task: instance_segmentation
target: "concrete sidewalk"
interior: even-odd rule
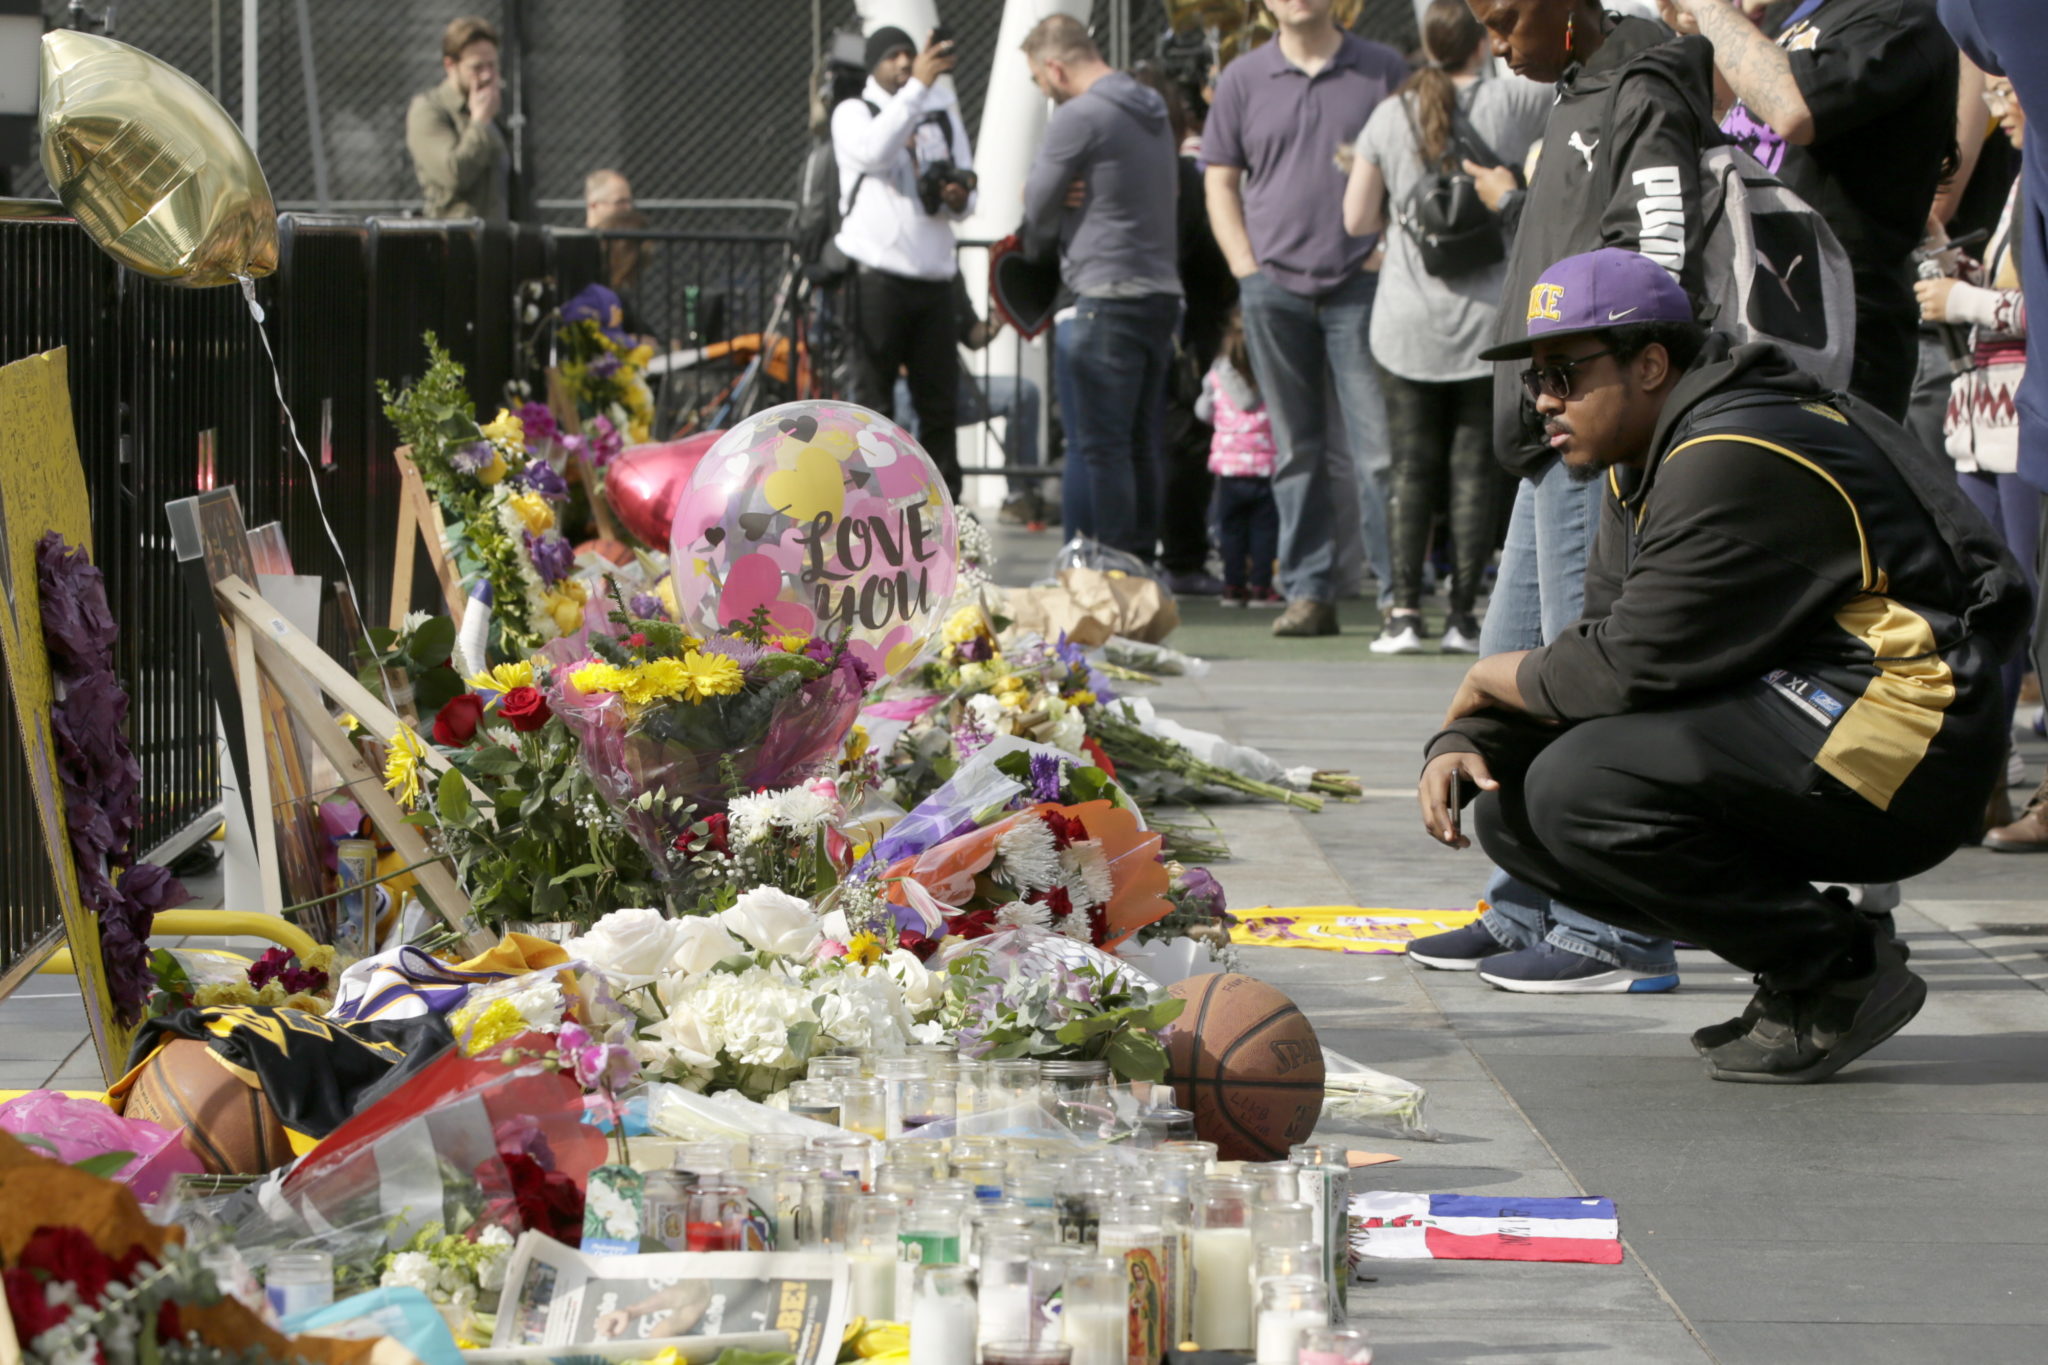
[[[2048,928],[2032,860],[1969,849],[1908,886],[1898,921],[1934,994],[1908,1030],[1825,1085],[1791,1088],[1712,1083],[1685,1035],[1736,1012],[1753,989],[1747,978],[1705,952],[1682,953],[1683,987],[1669,996],[1524,996],[1495,991],[1468,974],[1425,971],[1400,958],[1250,949],[1250,967],[1296,996],[1331,1048],[1424,1085],[1441,1143],[1350,1140],[1403,1155],[1401,1164],[1358,1172],[1354,1187],[1452,1193],[1613,1196],[1628,1252],[1623,1266],[1378,1261],[1351,1302],[1390,1362],[1833,1362],[2018,1361],[2044,1358],[2048,1120]],[[1349,904],[1416,908],[1470,905],[1489,871],[1480,853],[1445,851],[1422,835],[1412,793],[1420,752],[1467,661],[1433,655],[1351,662],[1293,662],[1257,614],[1234,625],[1199,603],[1189,611],[1206,646],[1223,655],[1207,678],[1173,680],[1155,694],[1163,712],[1262,748],[1285,763],[1348,768],[1364,781],[1367,799],[1314,816],[1249,805],[1213,811],[1238,857],[1215,869],[1236,904]]]

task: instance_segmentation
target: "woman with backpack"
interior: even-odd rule
[[[1507,251],[1500,218],[1483,204],[1461,163],[1516,166],[1542,125],[1548,91],[1532,82],[1484,79],[1489,54],[1484,31],[1462,0],[1432,0],[1422,21],[1425,65],[1374,111],[1357,140],[1344,202],[1346,229],[1355,236],[1388,230],[1369,337],[1386,403],[1392,459],[1391,520],[1394,601],[1373,652],[1391,654],[1420,652],[1425,631],[1421,610],[1423,564],[1437,516],[1447,512],[1453,569],[1442,649],[1448,653],[1477,653],[1480,629],[1473,610],[1484,570],[1495,548],[1512,482],[1492,453],[1492,367],[1476,356],[1494,335]]]

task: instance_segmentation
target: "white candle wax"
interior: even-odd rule
[[[848,1256],[851,1310],[854,1315],[883,1320],[896,1320],[898,1261],[893,1254],[854,1252]]]
[[[1060,1320],[1062,1339],[1072,1348],[1071,1365],[1126,1365],[1128,1346],[1128,1310],[1122,1305],[1075,1304],[1070,1300],[1064,1307]]]
[[[966,1296],[921,1294],[915,1299],[910,1318],[910,1365],[958,1365],[975,1360],[977,1355],[975,1302]]]
[[[1030,1338],[1031,1303],[1028,1284],[1019,1282],[1006,1284],[983,1283],[979,1292],[979,1335],[981,1343],[1024,1340]]]
[[[1328,1325],[1326,1313],[1315,1311],[1286,1309],[1261,1312],[1257,1326],[1256,1365],[1297,1365],[1302,1334],[1309,1328]]]
[[[1249,1229],[1241,1227],[1196,1228],[1192,1236],[1195,1279],[1194,1292],[1194,1335],[1203,1348],[1212,1350],[1249,1349],[1253,1343],[1250,1279],[1252,1249]]]

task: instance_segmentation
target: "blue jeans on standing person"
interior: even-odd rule
[[[1270,478],[1261,476],[1223,476],[1216,478],[1213,510],[1225,586],[1234,589],[1266,590],[1271,587],[1279,533],[1279,518]]]
[[[1554,461],[1536,477],[1520,479],[1496,578],[1481,630],[1480,655],[1538,648],[1579,618],[1583,610],[1585,568],[1606,484],[1600,479],[1574,483],[1561,461]],[[1617,967],[1660,975],[1677,971],[1672,941],[1624,930],[1582,914],[1497,869],[1485,893],[1490,908],[1482,921],[1495,938],[1518,949],[1540,941]]]
[[[2040,532],[2041,495],[2017,474],[1980,471],[1959,471],[1957,476],[1964,493],[1999,533],[2020,567],[2024,580],[2032,585],[2038,581],[2036,557]],[[2008,728],[2014,719],[2022,681],[2031,666],[2029,642],[2023,640],[2004,664],[2003,679],[2005,684]]]
[[[1335,402],[1342,414],[1350,457],[1358,468],[1365,551],[1383,596],[1391,591],[1392,575],[1386,512],[1389,459],[1385,441],[1385,422],[1368,335],[1378,276],[1363,271],[1316,298],[1293,294],[1259,272],[1240,280],[1240,304],[1250,356],[1280,451],[1273,484],[1280,521],[1279,563],[1282,589],[1288,598],[1332,602],[1338,597],[1338,507],[1330,465],[1328,380],[1334,379]]]
[[[1024,376],[992,374],[978,377],[962,367],[956,417],[965,426],[1001,417],[1006,422],[1001,444],[1007,469],[1033,469],[1042,462],[1038,437],[1042,402],[1038,385]],[[907,378],[899,375],[893,397],[895,420],[918,439],[921,423],[913,405]],[[1037,480],[1012,478],[1007,481],[1010,494],[1030,492]]]
[[[1055,381],[1065,440],[1062,510],[1066,536],[1084,535],[1150,563],[1156,555],[1162,486],[1159,464],[1169,366],[1182,303],[1177,295],[1158,294],[1129,298],[1083,297],[1076,302],[1074,316],[1057,327],[1055,338]]]

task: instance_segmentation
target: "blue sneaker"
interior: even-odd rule
[[[1414,940],[1409,945],[1407,956],[1427,967],[1442,970],[1475,971],[1482,961],[1510,952],[1513,945],[1501,942],[1485,926],[1480,919],[1465,926]]]
[[[1612,966],[1602,961],[1543,942],[1522,949],[1489,958],[1478,967],[1480,979],[1498,988],[1521,993],[1647,993],[1672,991],[1680,984],[1677,972],[1657,974]]]

